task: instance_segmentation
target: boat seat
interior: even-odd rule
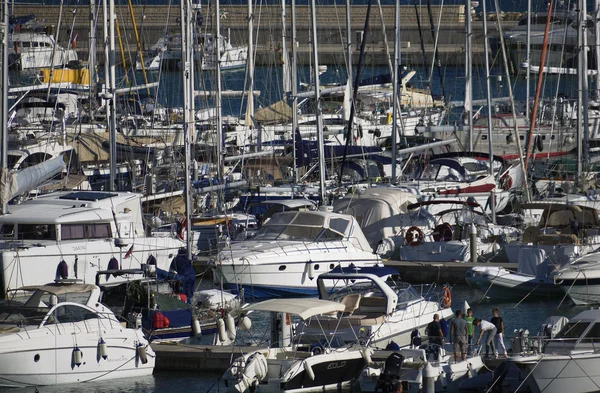
[[[381,313],[385,314],[387,310],[387,299],[383,297],[362,297],[360,301],[359,307],[357,313],[363,314],[374,313]]]
[[[362,296],[360,293],[353,293],[345,296],[341,299],[340,303],[342,303],[346,307],[344,311],[345,314],[351,315],[359,306],[360,301]]]
[[[319,319],[318,321],[315,319],[311,319],[309,326],[310,328],[319,329],[321,325],[324,331],[333,331],[337,329],[343,329],[349,327],[362,327],[378,325],[384,322],[385,318],[385,314],[378,314],[372,313],[370,314],[360,314],[362,315],[355,314],[345,317],[344,316],[340,322],[338,319]]]

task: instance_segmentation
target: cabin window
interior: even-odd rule
[[[30,46],[34,47],[38,47],[39,46],[38,42],[33,42],[31,43],[32,45]]]
[[[600,323],[595,323],[592,327],[587,333],[583,342],[597,342],[600,338]]]
[[[286,270],[286,266],[285,265],[281,265],[280,267],[279,265],[279,271],[283,271]]]
[[[26,48],[31,47],[31,43],[29,42],[23,42],[22,45],[23,48]]]
[[[24,240],[56,240],[56,230],[55,225],[51,224],[19,224],[18,231],[18,238]]]
[[[39,164],[51,158],[51,155],[44,153],[34,153],[30,155],[21,163],[21,164],[19,169],[23,169],[32,166]]]
[[[72,323],[79,322],[91,319],[97,318],[97,315],[89,310],[75,305],[64,305],[58,307],[52,314],[46,323]]]
[[[98,238],[106,238],[110,237],[110,224],[106,223],[101,223],[97,224],[65,224],[61,225],[61,240],[89,239]]]
[[[329,222],[329,227],[333,230],[338,232],[344,234],[349,226],[350,222],[349,220],[341,218],[331,218]]]
[[[570,322],[560,331],[556,337],[557,338],[575,339],[579,338],[588,327],[590,322],[582,322],[578,321],[576,322]]]
[[[1,225],[0,226],[0,236],[5,237],[12,237],[14,234],[14,224],[3,224]]]

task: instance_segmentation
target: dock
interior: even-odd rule
[[[178,371],[197,372],[207,374],[223,374],[231,364],[234,359],[247,353],[261,349],[261,347],[253,346],[242,347],[238,346],[183,345],[184,344],[152,344],[152,348],[156,354],[155,371]],[[383,362],[395,351],[384,350],[376,350],[371,358],[375,362]],[[494,368],[503,360],[499,359],[488,359],[485,364],[492,369]]]
[[[115,6],[119,30],[116,58],[119,63],[124,59],[130,65],[135,61],[137,55],[136,30],[132,29],[134,20],[142,50],[150,49],[166,32],[173,34],[179,33],[179,7],[139,5],[132,7],[133,15],[127,6]],[[365,38],[367,64],[386,65],[394,49],[394,6],[386,5],[372,8],[369,21],[370,28],[366,37],[363,32],[367,10],[366,5],[353,5],[351,11],[351,42],[357,62],[361,39]],[[401,59],[404,65],[431,65],[435,44],[426,7],[400,6]],[[438,32],[438,58],[443,66],[463,64],[465,59],[465,5],[432,5],[432,19]],[[38,21],[43,21],[50,31],[59,31],[58,43],[66,47],[70,41],[71,26],[77,39],[76,49],[81,60],[88,60],[90,28],[89,6],[64,7],[62,15],[62,26],[57,26],[60,6],[40,5],[34,10]],[[317,26],[320,63],[344,65],[347,45],[346,38],[345,6],[319,5],[317,12]],[[256,64],[280,66],[282,61],[282,7],[273,5],[264,5],[254,10],[253,17],[255,29]],[[221,35],[230,37],[232,45],[247,44],[248,9],[246,5],[222,5],[221,10]],[[296,5],[298,64],[310,65],[311,44],[310,31],[310,6]],[[483,28],[481,15],[475,14],[473,22],[473,62],[483,63]],[[505,13],[498,24],[493,14],[488,16],[490,34],[498,36],[499,26],[505,31],[515,26],[520,13]],[[199,10],[202,33],[214,31],[210,6]],[[31,15],[30,5],[15,4],[11,7],[13,16]],[[103,53],[103,22],[99,19],[96,30],[97,52]],[[291,7],[286,8],[286,41],[291,51]],[[98,55],[97,59],[101,64],[105,56]],[[388,49],[385,44],[384,33],[388,43]]]

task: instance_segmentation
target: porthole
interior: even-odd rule
[[[283,271],[286,270],[286,266],[285,265],[281,265],[279,268],[279,271]]]
[[[314,267],[315,270],[319,270],[320,265],[318,264],[317,263]]]
[[[335,266],[333,263],[329,265],[329,269],[332,270],[333,270]]]
[[[38,362],[40,359],[40,355],[38,354],[37,353],[34,357],[34,362]]]

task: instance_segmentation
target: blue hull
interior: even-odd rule
[[[258,300],[276,298],[303,297],[313,297],[318,296],[317,288],[292,287],[272,286],[242,285],[244,292],[244,296],[246,300]],[[237,285],[229,283],[224,283],[224,289],[231,291],[234,294],[239,294],[239,288]]]

